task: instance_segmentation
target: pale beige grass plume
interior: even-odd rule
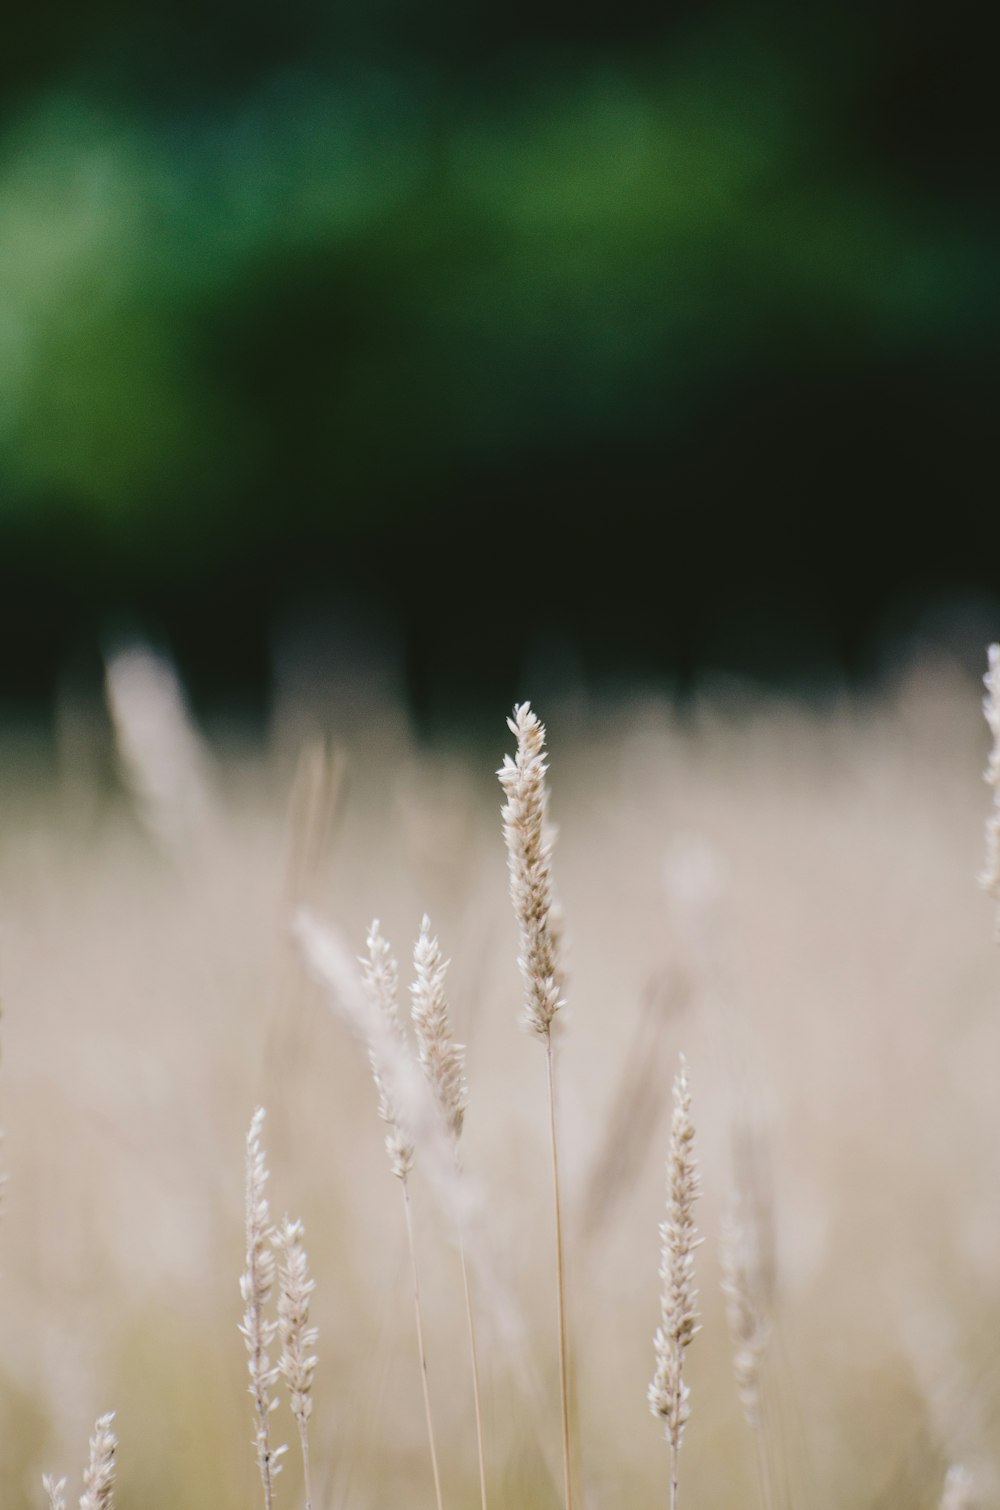
[[[382,936],[377,918],[372,924],[367,937],[368,956],[361,961],[363,979],[376,1020],[382,1024],[382,1040],[369,1042],[370,1063],[379,1101],[379,1114],[388,1127],[385,1143],[392,1173],[399,1180],[403,1201],[410,1262],[418,1354],[429,1449],[437,1510],[443,1510],[441,1482],[431,1401],[418,1267],[408,1177],[413,1167],[415,1148],[413,1135],[405,1125],[390,1080],[392,1065],[381,1047],[383,1043],[389,1048],[395,1062],[407,1059],[409,1052],[400,1016],[398,998],[398,967],[387,940]]]
[[[278,1328],[281,1346],[277,1367],[286,1384],[291,1409],[299,1434],[305,1492],[305,1510],[312,1510],[312,1493],[308,1436],[308,1425],[312,1412],[312,1387],[317,1358],[312,1349],[316,1346],[318,1331],[310,1322],[310,1300],[315,1284],[309,1274],[302,1222],[286,1218],[274,1234],[274,1246],[279,1256],[278,1273]]]
[[[395,1088],[390,1056],[401,1059],[407,1051],[398,1004],[398,967],[387,940],[381,934],[379,920],[374,919],[367,937],[368,956],[362,960],[362,975],[372,1008],[382,1029],[381,1040],[369,1040],[369,1060],[378,1097],[378,1113],[387,1126],[385,1145],[392,1173],[404,1185],[413,1166],[415,1150],[414,1135],[406,1125]]]
[[[403,1027],[398,1002],[398,969],[377,920],[368,929],[369,952],[358,961],[351,953],[340,930],[301,908],[293,918],[293,935],[315,980],[323,987],[325,998],[334,1015],[344,1022],[364,1050],[376,1087],[381,1115],[387,1124],[386,1149],[392,1171],[401,1177],[419,1156],[421,1169],[449,1227],[461,1233],[472,1212],[474,1194],[455,1159],[455,1140]]]
[[[519,965],[525,993],[524,1023],[549,1045],[553,1023],[562,1003],[563,972],[558,956],[559,930],[553,895],[551,859],[553,838],[548,816],[547,762],[545,756],[545,728],[527,703],[516,706],[508,726],[518,742],[514,758],[506,754],[497,774],[507,800],[501,812],[508,857],[510,892],[519,931]]]
[[[523,1023],[545,1042],[556,1245],[556,1276],[565,1510],[572,1510],[574,1500],[570,1432],[568,1334],[556,1109],[555,1069],[552,1036],[557,1014],[564,1003],[564,970],[559,955],[561,915],[554,901],[551,862],[554,834],[549,822],[544,727],[527,702],[516,706],[507,725],[518,741],[514,758],[506,754],[497,774],[506,798],[502,811],[503,827],[507,850],[510,893],[519,933],[519,964],[525,995]]]
[[[240,1281],[240,1288],[245,1307],[241,1328],[248,1355],[249,1389],[254,1405],[254,1447],[263,1490],[265,1510],[273,1510],[273,1482],[280,1470],[280,1457],[287,1449],[271,1445],[270,1417],[278,1402],[272,1394],[278,1370],[271,1362],[269,1351],[277,1333],[279,1323],[265,1314],[274,1286],[276,1267],[271,1241],[272,1236],[266,1187],[269,1178],[261,1138],[265,1111],[258,1107],[252,1118],[246,1141],[246,1266]]]
[[[1000,942],[1000,644],[994,643],[988,647],[988,668],[984,678],[986,693],[982,704],[984,713],[993,741],[984,779],[991,789],[993,799],[992,808],[985,825],[986,861],[979,879],[980,885],[997,903],[995,935]]]
[[[246,1140],[246,1266],[239,1284],[245,1308],[240,1329],[248,1354],[249,1389],[254,1409],[254,1448],[267,1510],[274,1504],[274,1484],[286,1446],[272,1446],[270,1419],[279,1404],[274,1389],[280,1377],[285,1381],[290,1408],[297,1426],[303,1465],[305,1510],[312,1510],[312,1496],[308,1428],[313,1406],[312,1391],[317,1358],[313,1351],[319,1334],[310,1321],[310,1301],[315,1285],[309,1274],[302,1223],[285,1217],[279,1227],[272,1226],[266,1189],[269,1177],[262,1139],[265,1110],[259,1106],[252,1117]],[[280,1355],[273,1363],[270,1352],[277,1338],[280,1342]],[[277,1288],[276,1316],[267,1314]]]
[[[112,1428],[113,1413],[108,1413],[98,1419],[90,1445],[89,1463],[84,1475],[84,1492],[80,1500],[80,1510],[111,1510],[113,1497],[115,1464],[117,1440]]]
[[[414,947],[414,980],[410,988],[412,1000],[411,1013],[416,1033],[419,1059],[443,1118],[457,1149],[468,1099],[464,1070],[465,1049],[453,1039],[445,993],[445,981],[448,962],[443,958],[437,938],[431,935],[429,918],[424,914],[419,935]]]
[[[684,1378],[684,1355],[698,1329],[697,1292],[694,1283],[694,1252],[700,1243],[693,1217],[694,1204],[699,1194],[700,1178],[694,1155],[694,1127],[690,1116],[691,1101],[686,1062],[682,1057],[673,1088],[673,1111],[667,1169],[667,1214],[661,1225],[661,1319],[654,1336],[655,1370],[647,1394],[650,1411],[661,1420],[670,1451],[670,1510],[676,1510],[678,1495],[678,1463],[685,1425],[690,1415],[689,1388]]]
[[[412,1014],[417,1039],[419,1059],[445,1125],[453,1141],[456,1170],[460,1169],[459,1145],[468,1098],[464,1069],[465,1049],[453,1039],[444,985],[448,962],[443,958],[437,938],[431,935],[429,918],[425,913],[414,949],[414,980],[411,986]],[[459,1251],[470,1353],[481,1502],[482,1510],[487,1510],[488,1502],[478,1352],[463,1221],[458,1226]]]
[[[66,1481],[65,1477],[58,1479],[51,1475],[45,1473],[42,1478],[43,1488],[47,1497],[50,1510],[65,1510],[66,1503],[65,1496]]]
[[[89,1460],[83,1476],[84,1489],[79,1502],[80,1510],[112,1510],[117,1440],[112,1428],[114,1412],[98,1417],[89,1447]],[[65,1510],[65,1497],[66,1479],[44,1474],[42,1480],[50,1510]]]

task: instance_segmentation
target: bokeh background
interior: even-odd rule
[[[9,18],[0,79],[0,699],[36,713],[106,639],[139,628],[169,644],[197,701],[228,699],[259,719],[289,646],[320,645],[349,660],[387,662],[418,719],[509,702],[530,671],[593,686],[624,675],[688,688],[710,669],[793,683],[870,673],[892,636],[992,611],[998,580],[990,542],[997,335],[994,65],[977,5],[788,3],[784,0],[627,1],[589,11],[561,0],[338,4],[307,0],[167,5],[47,0]]]

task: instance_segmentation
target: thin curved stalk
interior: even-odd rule
[[[482,1510],[488,1510],[483,1429],[480,1392],[477,1347],[464,1240],[460,1238],[460,1257],[470,1348],[473,1386],[481,1501]]]
[[[564,1253],[560,1190],[555,1098],[554,1062],[551,1033],[546,1033],[546,1055],[552,1161],[556,1248],[557,1307],[558,1316],[564,1491],[566,1510],[573,1510],[568,1389],[568,1350],[564,1269]]]
[[[413,1293],[422,1387],[437,1510],[443,1510],[442,1498],[430,1399],[428,1371],[424,1341],[416,1255],[410,1199],[406,1181],[402,1179],[401,1184],[403,1195],[411,1268]]]

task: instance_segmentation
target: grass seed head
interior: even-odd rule
[[[392,1172],[398,1179],[405,1180],[414,1164],[414,1139],[405,1124],[393,1086],[394,1071],[409,1055],[398,1007],[398,968],[388,943],[381,933],[377,918],[372,923],[367,938],[368,956],[361,961],[364,984],[375,1012],[368,1048],[372,1072],[379,1098],[379,1114],[388,1127],[385,1144]]]
[[[651,1412],[662,1420],[667,1439],[675,1452],[681,1445],[684,1426],[690,1415],[689,1390],[683,1378],[683,1355],[698,1329],[697,1291],[694,1285],[694,1251],[700,1243],[693,1220],[693,1207],[699,1193],[700,1180],[693,1152],[694,1129],[690,1116],[691,1099],[684,1057],[674,1082],[671,1136],[667,1167],[667,1215],[661,1226],[661,1320],[654,1337],[655,1371],[647,1395]]]
[[[548,821],[548,791],[546,781],[545,728],[527,703],[516,706],[508,725],[518,742],[514,757],[507,755],[497,773],[506,798],[502,813],[510,882],[510,893],[519,930],[519,965],[525,992],[524,1024],[545,1039],[549,1037],[556,1014],[563,1005],[564,982],[559,959],[561,916],[553,900],[551,859],[554,833]]]
[[[246,1141],[246,1267],[241,1277],[240,1288],[245,1308],[240,1328],[248,1353],[249,1392],[254,1402],[255,1435],[253,1441],[264,1491],[266,1510],[271,1510],[272,1481],[280,1470],[280,1459],[285,1447],[272,1448],[270,1442],[269,1417],[277,1402],[271,1394],[278,1372],[271,1363],[269,1354],[277,1329],[277,1322],[265,1315],[275,1281],[275,1259],[271,1244],[272,1234],[266,1188],[268,1176],[261,1137],[265,1111],[259,1107],[252,1118]]]
[[[80,1510],[111,1510],[113,1495],[115,1458],[117,1440],[112,1430],[113,1412],[98,1418],[90,1444],[89,1464],[84,1474],[84,1492],[80,1499]]]
[[[982,704],[983,710],[993,741],[983,780],[991,787],[993,796],[992,808],[985,824],[986,861],[978,883],[998,903],[995,926],[995,935],[1000,942],[1000,644],[993,643],[988,648],[988,668],[984,678],[986,693]]]
[[[278,1323],[282,1351],[277,1366],[287,1385],[292,1412],[302,1427],[307,1423],[312,1412],[312,1382],[317,1359],[313,1352],[318,1336],[316,1328],[310,1325],[309,1315],[310,1297],[316,1285],[309,1275],[302,1222],[289,1220],[287,1216],[274,1235],[274,1243],[279,1255],[278,1290]]]
[[[445,1122],[456,1143],[461,1135],[467,1102],[467,1092],[464,1074],[464,1047],[453,1040],[444,988],[448,962],[442,958],[437,938],[431,936],[429,919],[425,914],[414,950],[415,979],[411,987],[413,1019],[417,1036],[419,1059]]]
[[[42,1479],[43,1485],[49,1504],[49,1510],[65,1510],[65,1499],[66,1477],[56,1479],[53,1475],[45,1474]]]

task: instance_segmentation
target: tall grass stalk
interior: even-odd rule
[[[308,1423],[312,1413],[312,1381],[317,1359],[311,1351],[317,1340],[317,1329],[310,1324],[309,1310],[314,1281],[310,1278],[301,1222],[288,1220],[287,1216],[274,1238],[274,1244],[280,1255],[278,1321],[282,1347],[277,1368],[286,1381],[292,1413],[297,1423],[303,1467],[305,1510],[312,1510]]]
[[[454,1042],[445,993],[445,980],[448,963],[442,956],[437,938],[431,935],[429,918],[424,914],[419,935],[414,948],[414,981],[411,987],[412,1011],[420,1062],[452,1146],[457,1175],[461,1175],[460,1142],[467,1103],[467,1090],[464,1072],[464,1046]],[[471,1362],[481,1504],[483,1510],[488,1510],[484,1441],[477,1345],[465,1243],[464,1222],[458,1221],[459,1251]]]
[[[401,1181],[411,1270],[412,1288],[423,1399],[437,1510],[443,1510],[442,1495],[429,1386],[429,1375],[423,1329],[422,1312],[411,1206],[407,1182]]]
[[[481,1503],[483,1510],[487,1510],[487,1486],[485,1462],[484,1437],[476,1333],[464,1236],[460,1234],[459,1251],[469,1341],[473,1388]]]
[[[662,1420],[670,1451],[669,1510],[677,1510],[679,1454],[685,1425],[690,1415],[689,1390],[683,1376],[684,1354],[698,1329],[697,1291],[694,1285],[693,1256],[699,1241],[693,1219],[693,1207],[699,1193],[700,1180],[693,1154],[694,1130],[690,1115],[691,1102],[686,1064],[683,1058],[674,1082],[671,1135],[667,1166],[667,1205],[665,1221],[661,1224],[661,1320],[654,1336],[656,1367],[647,1395],[651,1412]]]
[[[550,1033],[546,1039],[546,1061],[553,1184],[554,1219],[556,1246],[556,1286],[560,1371],[562,1438],[564,1476],[564,1490],[567,1510],[573,1507],[568,1386],[568,1330],[567,1326],[564,1247],[558,1152],[555,1075],[553,1047]]]
[[[437,1510],[443,1510],[442,1496],[431,1404],[418,1271],[408,1177],[413,1165],[415,1146],[413,1135],[404,1122],[394,1094],[393,1065],[387,1062],[387,1052],[393,1050],[402,1057],[408,1052],[398,1007],[398,966],[376,920],[372,924],[367,938],[368,956],[362,962],[364,983],[372,1006],[385,1032],[377,1037],[373,1032],[369,1045],[370,1062],[379,1100],[379,1114],[388,1126],[385,1142],[391,1170],[401,1186],[409,1251],[422,1391]]]
[[[279,1457],[286,1451],[284,1447],[273,1448],[270,1439],[270,1416],[277,1402],[271,1394],[277,1375],[268,1355],[277,1330],[277,1322],[266,1317],[265,1310],[270,1299],[275,1279],[275,1260],[271,1245],[272,1235],[266,1189],[268,1174],[261,1139],[265,1111],[258,1107],[252,1118],[246,1141],[246,1267],[239,1284],[245,1308],[240,1330],[248,1352],[249,1391],[253,1400],[255,1424],[254,1444],[263,1491],[265,1510],[273,1510],[273,1481],[280,1469]]]
[[[502,810],[512,901],[519,932],[519,965],[525,992],[524,1024],[545,1043],[553,1187],[564,1494],[566,1510],[572,1510],[573,1500],[568,1375],[568,1340],[563,1230],[559,1175],[555,1070],[552,1036],[556,1015],[564,1003],[564,979],[559,953],[561,915],[553,899],[551,861],[554,834],[548,819],[547,763],[545,757],[545,729],[527,703],[516,706],[508,726],[518,742],[514,757],[506,756],[497,774],[507,800]]]

